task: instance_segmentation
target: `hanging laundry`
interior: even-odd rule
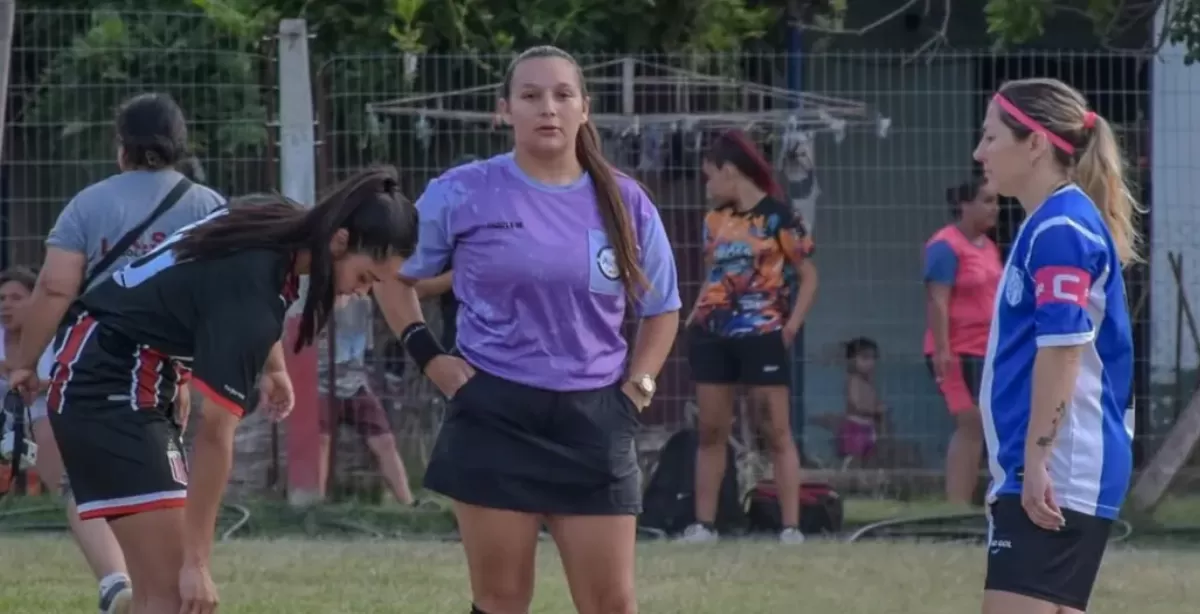
[[[784,135],[780,150],[783,175],[787,181],[786,192],[794,210],[805,221],[810,232],[814,232],[815,222],[816,203],[820,194],[820,190],[816,175],[814,140],[811,133],[795,129],[789,129]]]
[[[640,137],[640,153],[637,165],[637,169],[641,171],[660,171],[663,165],[666,140],[666,135],[664,130],[661,126],[653,125],[643,128]]]

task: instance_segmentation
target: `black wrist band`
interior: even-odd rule
[[[429,329],[425,323],[419,322],[410,325],[403,331],[399,339],[402,345],[423,373],[426,365],[436,357],[447,353]]]

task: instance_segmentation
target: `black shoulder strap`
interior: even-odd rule
[[[83,294],[96,278],[112,266],[147,229],[151,225],[168,210],[174,206],[190,189],[194,184],[185,177],[181,177],[174,187],[145,219],[123,236],[113,246],[91,270],[83,281],[79,294]]]

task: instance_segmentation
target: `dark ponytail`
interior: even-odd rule
[[[159,170],[174,166],[187,155],[188,132],[183,112],[170,96],[162,93],[145,93],[130,98],[121,105],[115,120],[116,136],[121,146],[125,164],[132,168]]]
[[[609,241],[613,247],[623,287],[630,301],[638,301],[642,291],[651,287],[648,279],[639,264],[637,243],[631,218],[623,199],[614,169],[605,158],[602,149],[600,136],[593,124],[589,122],[581,126],[575,142],[575,153],[582,168],[590,177],[595,188],[597,207]],[[510,63],[502,86],[501,97],[510,99],[513,74],[517,66],[526,59],[551,57],[567,60],[574,65],[582,95],[587,97],[587,88],[581,67],[571,55],[559,48],[547,45],[527,49]]]
[[[621,195],[619,184],[612,168],[603,155],[599,134],[591,122],[582,126],[576,140],[576,154],[582,167],[590,176],[595,187],[597,207],[609,240],[613,245],[623,287],[630,300],[636,301],[643,290],[649,288],[649,282],[639,264],[636,239],[629,213]]]
[[[247,249],[263,249],[292,254],[304,249],[310,253],[309,282],[296,345],[296,351],[312,343],[332,314],[335,297],[334,260],[328,245],[340,228],[349,230],[348,246],[351,251],[368,254],[376,258],[386,258],[388,253],[410,256],[416,243],[416,213],[411,204],[397,191],[398,177],[395,167],[383,166],[361,171],[334,187],[310,209],[280,194],[254,195],[237,199],[230,204],[229,212],[191,230],[174,244],[173,249],[179,259],[214,259]]]

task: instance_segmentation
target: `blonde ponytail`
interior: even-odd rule
[[[1077,165],[1076,178],[1079,185],[1101,211],[1112,236],[1120,261],[1126,265],[1143,261],[1138,251],[1141,245],[1137,216],[1144,211],[1133,196],[1126,182],[1124,162],[1113,131],[1109,123],[1102,117],[1097,116],[1091,137]]]

